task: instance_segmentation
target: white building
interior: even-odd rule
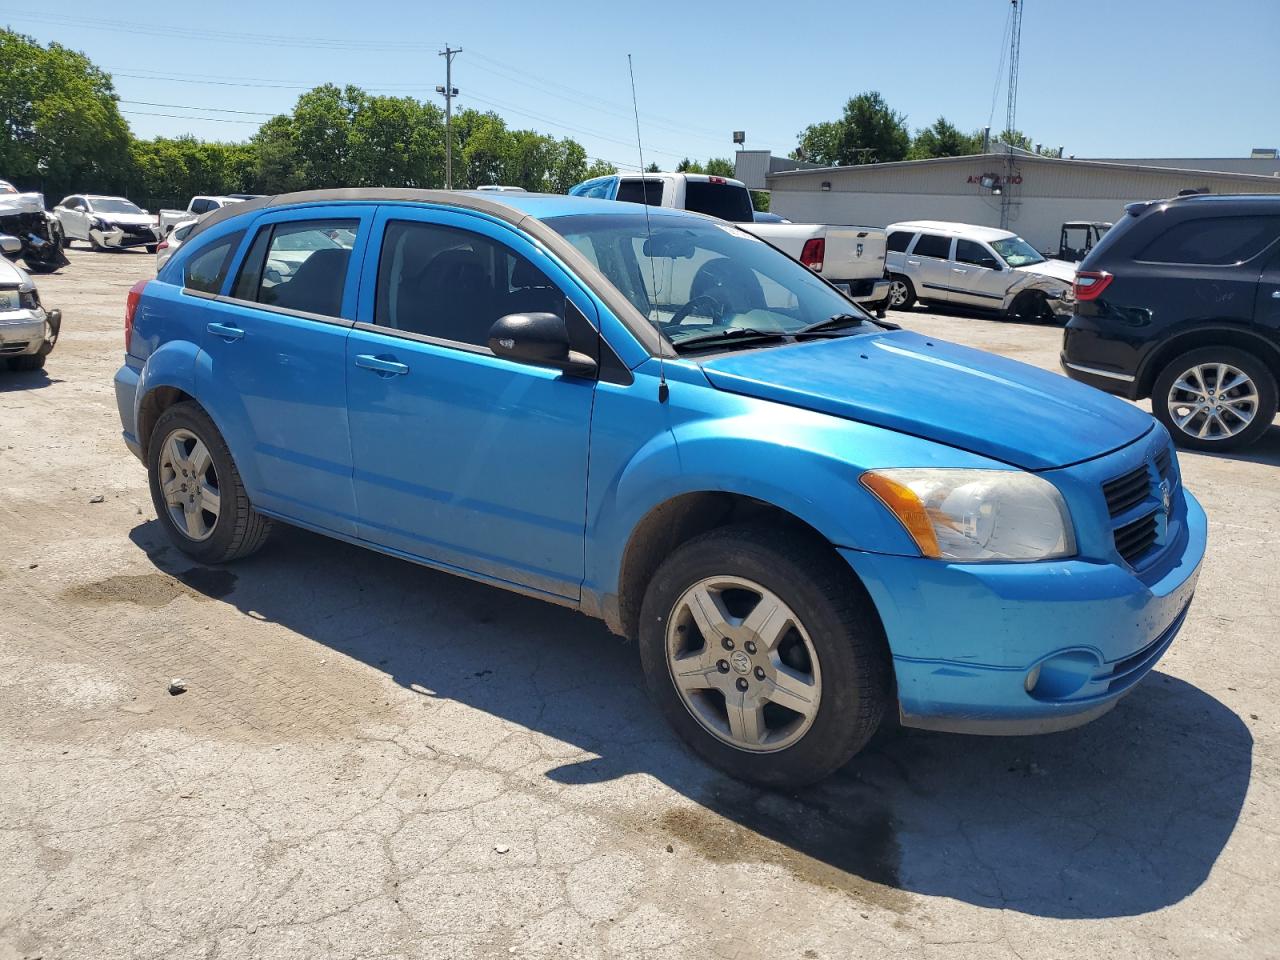
[[[1057,248],[1061,224],[1070,220],[1117,221],[1129,202],[1170,197],[1188,189],[1219,194],[1280,193],[1280,159],[1258,150],[1253,158],[1154,160],[1095,160],[1047,158],[1022,151],[854,166],[778,169],[797,162],[763,163],[756,150],[737,169],[737,174],[749,187],[771,191],[771,211],[794,221],[881,226],[904,220],[931,219],[1009,227],[1039,249]]]

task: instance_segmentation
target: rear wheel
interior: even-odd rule
[[[700,756],[739,780],[791,788],[819,780],[845,764],[873,736],[889,700],[889,663],[883,631],[873,607],[829,546],[799,532],[752,526],[716,529],[684,544],[661,565],[647,589],[641,613],[640,650],[649,691],[670,723]]]
[[[1277,412],[1277,383],[1272,371],[1260,360],[1240,349],[1227,347],[1206,347],[1190,351],[1176,358],[1161,371],[1152,388],[1152,412],[1164,424],[1178,444],[1192,449],[1225,451],[1245,446],[1257,440],[1269,427]]]
[[[888,299],[889,308],[899,310],[909,310],[914,304],[916,300],[916,295],[913,284],[909,278],[899,275],[892,275],[890,279],[890,287]]]
[[[179,403],[163,411],[152,432],[148,450],[148,469],[152,498],[158,517],[173,543],[182,551],[203,563],[216,564],[246,556],[261,548],[270,531],[270,520],[253,509],[225,441],[206,413],[195,403]]]

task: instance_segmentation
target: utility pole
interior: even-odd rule
[[[446,50],[438,54],[446,58],[446,84],[442,86],[436,86],[436,92],[443,95],[446,103],[446,189],[452,190],[452,145],[451,122],[452,111],[451,106],[452,99],[458,95],[458,89],[452,85],[451,74],[452,59],[455,55],[462,52],[461,48],[453,49],[446,44]]]
[[[1011,136],[1015,129],[1020,50],[1020,38],[1023,12],[1020,0],[1011,0],[1012,6],[1010,30],[1010,42],[1008,92],[1006,127],[1007,135]],[[1006,156],[1005,173],[1001,194],[1001,228],[1009,229],[1012,202],[1011,189],[1015,170],[1014,149],[1012,144],[1006,142]]]

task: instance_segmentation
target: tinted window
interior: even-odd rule
[[[646,203],[653,206],[660,206],[662,201],[663,181],[654,179],[623,179],[619,184],[616,200],[627,202]]]
[[[1148,245],[1136,258],[1141,261],[1215,265],[1233,264],[1247,260],[1257,255],[1280,235],[1280,217],[1240,216],[1188,220],[1174,225]]]
[[[353,219],[304,221],[276,224],[273,228],[256,294],[244,298],[284,308],[329,316],[339,316],[347,269],[359,221]],[[237,294],[241,294],[241,284],[237,283]]]
[[[215,294],[219,293],[226,276],[234,253],[244,233],[237,232],[216,241],[187,260],[183,269],[183,284],[185,288]]]
[[[601,199],[608,199],[614,183],[614,178],[608,177],[591,181],[576,186],[570,190],[570,195]]]
[[[911,232],[903,231],[895,231],[889,234],[887,241],[887,250],[893,252],[905,252],[915,234]]]
[[[951,238],[942,236],[927,234],[921,234],[913,251],[914,255],[945,259],[949,257]]]
[[[194,223],[189,223],[182,226],[175,228],[173,232],[173,239],[180,242],[186,239],[187,236],[195,225]]]
[[[688,210],[713,216],[733,222],[753,222],[753,209],[749,192],[743,187],[727,184],[720,184],[707,181],[687,181],[685,205]]]
[[[995,269],[997,266],[996,258],[986,248],[976,242],[964,239],[957,239],[955,261]]]
[[[421,222],[391,221],[385,231],[379,263],[374,320],[378,325],[461,343],[486,346],[492,325],[504,315],[515,313],[550,312],[564,317],[565,299],[563,293],[531,262],[500,244],[468,231]]]
[[[190,205],[190,212],[198,214],[203,214],[212,208],[212,202],[206,199],[194,199]]]

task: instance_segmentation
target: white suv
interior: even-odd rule
[[[977,225],[938,221],[907,221],[888,226],[886,270],[890,278],[890,307],[908,310],[915,301],[946,303],[997,311],[1008,318],[1035,321],[1069,318],[1072,311],[1071,292],[1075,274],[1075,265],[1056,260],[1048,260],[1023,239],[1010,231]]]

